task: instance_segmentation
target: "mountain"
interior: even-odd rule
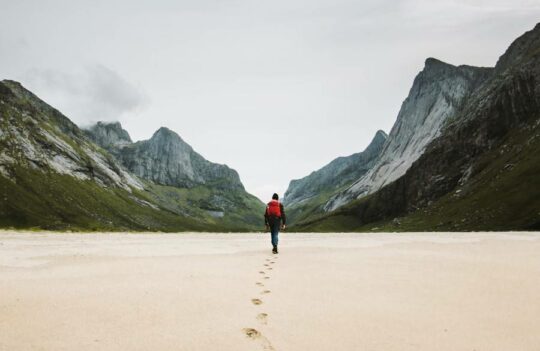
[[[109,149],[113,147],[119,147],[125,145],[132,144],[132,141],[128,132],[124,130],[119,122],[107,123],[101,122],[97,122],[96,124],[85,130],[83,130],[88,137],[95,143],[101,146],[106,149]]]
[[[87,135],[98,144],[109,151],[132,173],[141,178],[149,180],[162,185],[191,188],[200,185],[206,185],[225,190],[238,191],[244,191],[244,188],[236,171],[225,165],[209,162],[196,152],[175,132],[164,127],[157,130],[149,140],[132,143],[128,133],[117,123],[110,124],[99,122],[86,131]]]
[[[250,230],[258,227],[264,204],[244,190],[235,171],[229,169],[229,173],[237,176],[229,187],[223,187],[216,178],[211,178],[213,167],[205,174],[204,183],[197,183],[188,189],[167,185],[161,185],[131,172],[107,149],[135,145],[119,124],[97,125],[91,138],[66,117],[16,82],[3,79],[0,83],[0,164],[0,227],[88,230],[143,230],[166,231],[202,230],[213,231]],[[208,165],[195,157],[196,162]],[[100,147],[93,140],[105,146]]]
[[[288,216],[292,222],[304,219],[306,217],[323,211],[323,205],[337,192],[350,184],[371,169],[378,158],[388,137],[384,131],[378,130],[368,147],[362,152],[356,153],[346,157],[341,157],[337,158],[318,170],[303,178],[291,181],[285,194],[283,201],[287,208]]]
[[[540,23],[535,28],[518,38],[501,57],[493,69],[483,70],[469,85],[473,88],[464,90],[456,108],[447,105],[444,121],[438,129],[438,134],[425,146],[423,151],[401,176],[382,180],[374,170],[362,178],[328,204],[329,209],[338,209],[324,215],[311,218],[298,226],[300,230],[495,230],[540,229],[540,124]],[[392,132],[386,145],[391,144]],[[390,164],[396,164],[389,159]]]
[[[456,115],[463,107],[469,97],[489,76],[493,69],[468,66],[454,66],[429,57],[425,62],[425,67],[416,77],[407,97],[402,104],[396,120],[378,160],[374,166],[348,188],[333,197],[324,207],[326,211],[331,211],[353,200],[367,195],[390,183],[403,175],[422,154],[429,143],[440,135],[441,129],[448,119]]]
[[[247,225],[257,229],[260,225],[261,215],[264,209],[262,202],[252,195],[246,192],[236,171],[226,166],[208,161],[199,154],[176,133],[165,127],[159,128],[150,139],[132,143],[129,135],[118,122],[114,123],[99,122],[84,131],[88,137],[96,142],[114,156],[116,160],[130,172],[140,178],[148,181],[149,195],[162,206],[172,211],[195,217],[210,217],[220,219],[232,225]]]
[[[0,155],[2,175],[12,180],[14,168],[19,167],[27,168],[32,170],[53,171],[59,174],[70,175],[79,180],[90,180],[102,186],[113,186],[121,188],[129,192],[133,189],[141,190],[143,186],[137,179],[120,167],[114,159],[85,138],[84,133],[73,123],[59,112],[42,101],[17,82],[4,80],[0,82],[0,89],[2,116],[2,126],[0,133],[2,147]]]

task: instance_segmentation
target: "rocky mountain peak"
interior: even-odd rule
[[[28,90],[19,82],[12,80],[5,79],[5,80],[0,81],[1,85],[2,85],[3,89],[2,88],[4,94],[8,94],[14,97],[22,98],[25,97],[31,97],[41,101],[40,99]]]
[[[333,210],[355,199],[369,194],[392,182],[403,175],[409,168],[422,154],[429,143],[440,135],[441,130],[448,119],[456,116],[471,93],[492,74],[492,68],[465,66],[455,66],[433,58],[427,58],[423,69],[415,78],[412,86],[407,97],[402,104],[395,123],[388,137],[377,163],[366,173],[347,189],[333,197],[325,206],[325,211]]]
[[[132,143],[131,139],[128,132],[122,128],[121,122],[113,122],[109,123],[100,121],[96,123],[96,124],[85,130],[86,135],[93,141],[104,148],[108,148],[112,146],[122,146],[127,145]]]
[[[378,130],[372,140],[368,146],[364,151],[364,152],[371,153],[371,152],[379,149],[385,143],[388,138],[388,134],[382,130]]]
[[[353,181],[370,169],[378,157],[387,139],[387,135],[384,131],[378,130],[369,145],[363,152],[356,153],[345,157],[338,157],[320,169],[303,178],[296,180],[292,180],[285,194],[284,201],[288,206],[300,204],[315,198],[321,199],[321,194],[335,191],[339,188]]]
[[[177,133],[166,127],[161,127],[153,134],[152,138],[166,137],[171,138],[176,138],[181,140],[181,138]]]
[[[428,57],[425,61],[424,70],[429,69],[429,70],[436,69],[443,69],[452,67],[456,67],[455,66],[432,57]]]
[[[491,74],[492,68],[470,66],[468,65],[462,65],[456,66],[431,57],[426,59],[424,67],[414,80],[413,87],[422,85],[425,82],[440,81],[448,78],[452,78],[458,76],[464,76],[468,79],[474,79],[483,74],[483,79],[487,75]]]
[[[19,109],[31,109],[34,113],[28,115],[28,117],[35,121],[40,121],[46,123],[51,123],[62,132],[74,137],[81,137],[83,134],[79,128],[70,120],[59,111],[46,103],[26,88],[19,82],[11,80],[2,80],[0,83],[0,96],[5,103],[17,105]]]
[[[538,48],[540,45],[540,23],[537,23],[535,27],[529,31],[528,31],[514,41],[496,63],[495,70],[500,73],[510,66],[525,58]],[[539,51],[535,51],[537,56]]]
[[[188,152],[192,150],[191,146],[182,139],[179,134],[172,130],[166,127],[160,127],[152,136],[148,141],[148,142],[156,144],[155,143],[163,145],[168,144],[178,147]]]
[[[236,171],[225,165],[217,164],[206,160],[199,154],[174,131],[166,127],[159,128],[150,139],[132,143],[128,133],[117,123],[106,123],[100,122],[87,131],[90,138],[113,154],[130,172],[144,179],[150,180],[158,184],[187,188],[191,188],[200,185],[208,185],[220,189],[233,189],[244,190],[243,186]]]
[[[149,140],[136,143],[140,150],[144,149],[153,154],[162,160],[169,160],[166,162],[177,162],[183,165],[190,179],[196,177],[193,173],[191,163],[193,148],[182,139],[177,133],[166,127],[160,127],[152,136]]]
[[[17,86],[18,87],[22,88],[22,85],[18,82],[11,80],[6,79],[1,81],[0,82],[0,88],[3,96],[10,95],[15,96],[14,90],[17,90]]]
[[[386,132],[382,130],[378,130],[376,133],[375,137],[378,138],[382,138],[386,139],[388,136]]]

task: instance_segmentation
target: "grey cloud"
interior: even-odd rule
[[[113,121],[125,119],[135,115],[148,103],[148,97],[136,87],[110,68],[99,64],[85,67],[79,71],[67,73],[56,69],[41,69],[35,68],[28,71],[24,74],[21,80],[31,89],[80,125],[86,125],[98,121]]]

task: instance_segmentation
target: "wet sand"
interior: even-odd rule
[[[91,234],[15,233],[4,231],[0,233],[0,350],[385,350],[540,350],[540,233],[317,234],[281,234],[280,255],[271,255],[268,234]]]

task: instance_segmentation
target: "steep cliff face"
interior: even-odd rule
[[[403,175],[422,154],[429,143],[440,135],[442,126],[451,118],[456,116],[470,95],[492,72],[492,68],[482,68],[467,66],[454,66],[432,58],[428,58],[423,69],[415,79],[408,96],[403,103],[397,118],[379,158],[374,166],[347,189],[336,195],[325,205],[325,211],[331,211],[353,200],[370,194]]]
[[[206,160],[199,154],[176,133],[168,128],[163,127],[157,130],[149,140],[132,143],[128,133],[123,129],[119,123],[109,124],[100,122],[85,132],[100,145],[109,151],[132,173],[141,178],[149,180],[158,184],[186,188],[190,188],[200,185],[210,186],[219,189],[226,189],[243,191],[244,189],[237,172],[225,165],[217,164]]]
[[[348,223],[341,230],[357,230],[378,223],[388,230],[489,230],[540,229],[540,103],[540,24],[516,40],[499,60],[491,76],[470,93],[463,106],[444,126],[439,137],[433,140],[403,176],[367,197],[355,201],[321,218],[304,224],[306,230],[327,230],[341,223]],[[395,224],[382,223],[396,217]]]
[[[107,149],[114,147],[119,147],[133,143],[128,132],[122,128],[121,124],[118,122],[110,123],[98,122],[85,131],[84,129],[85,134],[95,143]]]
[[[337,158],[318,170],[303,178],[291,181],[284,197],[284,203],[290,206],[294,206],[317,196],[322,193],[330,191],[335,191],[346,184],[357,179],[372,167],[380,153],[387,138],[387,134],[383,131],[379,130],[369,145],[364,151],[345,157],[341,157]]]
[[[113,186],[122,188],[128,191],[132,189],[142,189],[142,184],[134,177],[124,170],[116,160],[89,141],[78,127],[58,111],[48,105],[17,82],[4,80],[0,82],[0,109],[2,114],[0,134],[0,173],[11,180],[14,168],[19,166],[39,171],[44,173],[52,171],[57,173],[71,176],[80,180],[91,180],[102,186]]]

